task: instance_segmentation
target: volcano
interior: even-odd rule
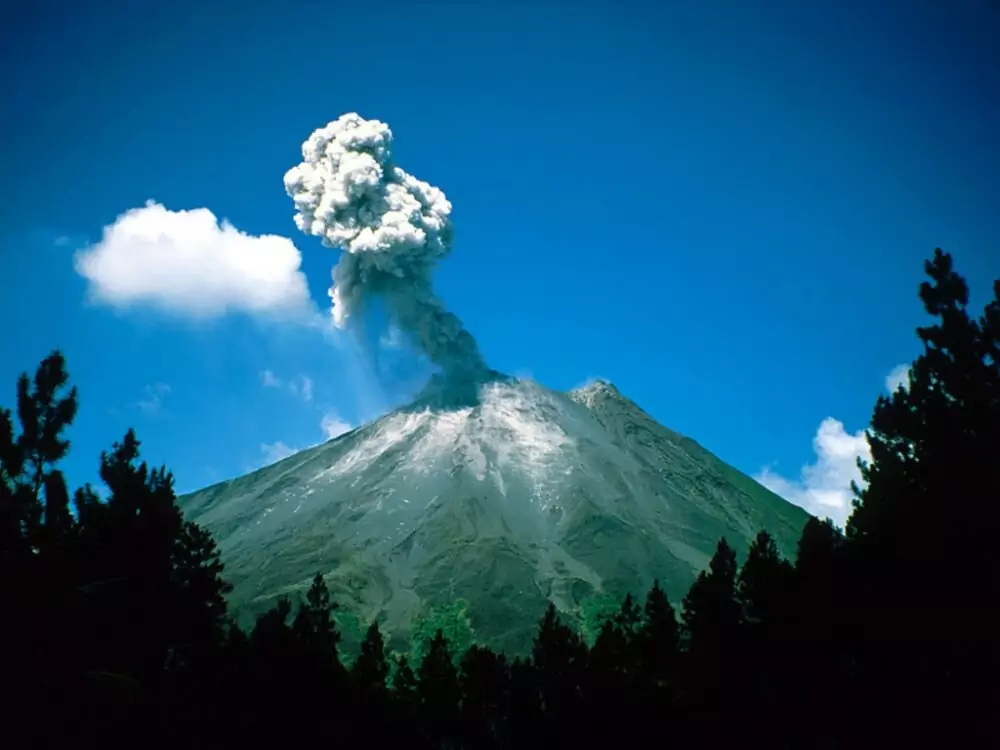
[[[365,623],[377,617],[393,648],[406,649],[414,619],[430,609],[463,600],[476,640],[515,654],[525,651],[549,600],[570,620],[598,597],[643,596],[656,577],[676,603],[710,559],[720,536],[742,553],[759,530],[768,529],[785,555],[791,556],[808,515],[720,460],[695,442],[660,425],[608,382],[600,381],[569,392],[551,391],[532,381],[495,375],[463,391],[431,385],[415,402],[348,433],[242,477],[179,498],[186,517],[209,529],[217,541],[233,588],[229,604],[244,624],[284,595],[303,595],[315,573],[322,572],[337,603]]]

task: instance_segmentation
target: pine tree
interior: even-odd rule
[[[46,543],[55,544],[64,541],[72,529],[73,521],[69,508],[70,498],[65,478],[60,470],[52,470],[44,477],[44,514],[43,519]]]
[[[533,643],[532,659],[540,695],[542,724],[541,735],[549,741],[556,741],[556,737],[562,736],[564,742],[571,727],[565,723],[568,717],[580,715],[587,687],[586,680],[589,659],[586,647],[579,635],[561,620],[554,604],[550,602],[543,616]]]
[[[784,615],[784,609],[790,598],[790,587],[794,571],[793,566],[779,555],[775,541],[767,531],[760,531],[749,549],[747,557],[738,575],[738,594],[747,620],[751,623],[774,623]]]
[[[170,609],[177,599],[174,593],[174,555],[183,524],[173,487],[173,477],[164,468],[152,469],[138,459],[140,444],[133,430],[128,430],[122,441],[114,444],[110,453],[102,453],[100,475],[109,491],[108,500],[89,510],[96,512],[80,530],[80,554],[84,563],[80,567],[79,591],[84,595],[82,605],[87,613],[88,634],[95,651],[112,671],[134,677],[144,684],[154,684],[159,678],[172,650],[170,624],[174,619]]]
[[[508,706],[501,734],[501,747],[542,747],[543,715],[538,672],[534,665],[528,660],[517,657],[510,662],[510,674]]]
[[[413,720],[417,703],[417,680],[406,655],[400,655],[397,659],[390,679],[392,692],[394,700],[399,707],[404,718],[409,721]]]
[[[8,560],[21,545],[22,529],[26,514],[22,505],[23,496],[19,495],[19,486],[18,481],[22,474],[24,462],[23,452],[15,436],[13,419],[10,410],[0,408],[0,558],[4,569],[9,569],[14,560]]]
[[[641,679],[645,689],[662,696],[664,691],[676,682],[677,659],[679,647],[679,629],[676,614],[658,580],[655,580],[647,596],[643,612],[643,618],[638,635],[638,648]]]
[[[367,700],[380,703],[385,697],[387,689],[387,680],[389,672],[389,665],[386,657],[384,639],[375,619],[370,625],[363,640],[360,653],[353,665],[351,672],[352,682],[356,690]]]
[[[587,717],[592,725],[587,733],[601,744],[612,741],[612,732],[620,741],[624,741],[623,730],[633,725],[635,718],[629,709],[635,704],[635,696],[631,693],[632,663],[627,635],[617,617],[604,622],[590,653],[589,673],[586,681]],[[617,719],[613,727],[605,719],[610,715]]]
[[[683,630],[687,644],[685,679],[688,700],[693,702],[696,710],[709,710],[726,717],[733,708],[733,696],[741,692],[741,686],[737,683],[743,673],[740,661],[741,611],[735,590],[737,567],[735,553],[724,539],[720,539],[708,570],[700,573],[683,601]],[[705,731],[719,729],[719,724],[712,721]],[[712,742],[723,742],[722,736],[712,734]]]
[[[765,531],[760,531],[750,546],[747,557],[738,575],[738,598],[743,611],[744,631],[741,640],[740,664],[746,671],[747,685],[743,701],[749,723],[747,737],[762,743],[777,715],[789,702],[787,691],[788,677],[791,673],[790,660],[800,659],[802,652],[789,646],[793,639],[792,616],[794,604],[794,567],[780,556],[773,538]]]
[[[339,665],[338,648],[340,638],[332,614],[339,606],[332,601],[324,579],[320,573],[316,573],[305,600],[299,607],[292,629],[295,635],[309,653],[331,666]]]
[[[223,577],[224,566],[214,540],[211,535],[195,523],[184,521],[174,549],[172,586],[176,603],[171,612],[174,618],[172,651],[175,665],[190,666],[191,662],[215,657],[225,641],[229,625],[226,596],[233,588]]]
[[[74,386],[64,397],[59,394],[67,384],[69,378],[62,353],[54,351],[40,363],[33,379],[29,379],[27,374],[22,374],[17,383],[17,408],[22,430],[18,441],[25,463],[26,480],[30,487],[33,499],[39,500],[48,473],[68,452],[69,442],[61,437],[62,433],[74,420],[77,410],[77,391]],[[32,514],[28,524],[38,524],[37,514]]]
[[[924,267],[929,279],[920,285],[920,298],[927,313],[937,321],[916,330],[924,349],[910,367],[907,386],[877,400],[868,433],[872,461],[860,467],[865,486],[856,490],[855,511],[848,524],[854,617],[850,628],[862,642],[863,683],[871,690],[866,704],[874,706],[878,695],[899,694],[898,716],[910,715],[916,706],[950,706],[956,724],[971,726],[1000,702],[1000,689],[990,675],[1000,661],[1000,613],[991,603],[1000,599],[1000,561],[993,550],[1000,523],[1000,468],[996,446],[1000,444],[1000,280],[993,285],[993,294],[978,319],[969,314],[969,285],[954,269],[952,257],[938,249]],[[929,594],[934,605],[925,606]]]
[[[462,720],[465,738],[472,746],[482,748],[497,747],[502,729],[501,725],[507,708],[509,685],[508,665],[504,656],[482,646],[472,645],[461,659],[460,680],[462,695]]]
[[[21,434],[16,434],[12,412],[0,408],[0,600],[15,617],[0,618],[0,660],[4,663],[0,692],[7,697],[7,709],[28,725],[33,711],[51,699],[48,690],[64,690],[71,668],[66,628],[71,626],[66,609],[69,564],[65,542],[71,526],[65,480],[54,467],[67,453],[70,444],[61,435],[72,422],[76,411],[76,389],[62,395],[68,378],[62,356],[54,351],[38,366],[33,379],[24,372],[17,381],[17,414]],[[46,714],[46,730],[53,730],[57,719],[65,718],[57,711]]]
[[[19,435],[15,435],[11,412],[0,408],[0,562],[10,555],[23,555],[38,542],[38,536],[44,513],[42,490],[49,474],[68,451],[70,443],[61,436],[74,419],[77,409],[77,392],[75,386],[63,395],[68,379],[64,358],[59,351],[54,351],[39,364],[33,379],[23,372],[17,383],[17,414],[21,429]],[[25,563],[15,563],[12,556],[6,566]]]
[[[451,744],[457,740],[459,729],[459,706],[461,695],[458,673],[452,659],[448,643],[440,629],[428,645],[428,650],[417,672],[417,697],[427,739],[435,744]]]
[[[721,538],[707,570],[700,573],[683,602],[683,623],[691,652],[719,652],[731,649],[735,644],[735,634],[741,619],[735,588],[737,569],[735,551]]]
[[[623,634],[627,640],[630,640],[634,635],[641,622],[642,616],[642,611],[640,607],[634,600],[629,592],[624,598],[619,612],[615,616],[615,622],[622,630]]]
[[[415,696],[416,688],[416,677],[409,663],[408,657],[404,654],[398,656],[390,678],[391,687],[393,691],[398,697],[407,699]]]

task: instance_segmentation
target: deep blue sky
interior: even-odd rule
[[[89,479],[99,451],[134,425],[150,460],[171,466],[184,490],[258,466],[264,443],[303,447],[322,438],[318,420],[327,411],[355,424],[380,407],[345,355],[313,331],[237,313],[198,323],[140,307],[123,312],[85,303],[86,282],[74,271],[73,251],[100,239],[103,227],[152,198],[171,210],[207,208],[245,233],[286,235],[300,248],[312,295],[323,310],[334,253],[296,231],[281,179],[311,131],[349,110],[390,124],[402,168],[443,189],[454,205],[456,247],[436,276],[437,290],[474,333],[491,365],[562,390],[602,375],[663,422],[751,474],[768,464],[792,479],[814,456],[811,440],[823,418],[836,417],[851,433],[864,427],[888,371],[918,353],[913,328],[924,320],[916,294],[924,261],[936,245],[952,252],[979,305],[1000,268],[1000,7],[993,2],[837,1],[538,4],[379,3],[259,2],[106,2],[26,3],[0,29],[0,312],[8,322],[0,336],[0,403],[12,406],[14,377],[54,347],[63,348],[82,399],[69,468],[76,480]],[[283,380],[305,375],[315,382],[312,402],[286,388],[261,387],[265,368]],[[165,384],[159,410],[136,406],[157,383]]]

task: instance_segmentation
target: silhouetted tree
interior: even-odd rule
[[[683,602],[683,630],[687,646],[685,657],[685,699],[693,710],[724,716],[732,710],[734,696],[741,694],[741,686],[737,681],[742,675],[740,660],[741,609],[735,593],[737,566],[735,552],[724,539],[720,539],[707,571],[700,572]],[[707,741],[718,743],[726,741],[720,731],[725,727],[717,720],[709,720],[703,729]]]
[[[502,722],[508,706],[509,674],[506,659],[488,648],[474,645],[467,650],[461,661],[460,678],[463,733],[467,746],[475,748],[492,748],[501,747]]]
[[[459,703],[461,694],[458,673],[452,660],[448,644],[440,629],[429,644],[427,652],[417,671],[417,696],[424,732],[431,743],[449,746],[457,742],[459,735]]]
[[[637,637],[639,676],[644,691],[651,692],[658,698],[664,699],[668,697],[670,689],[675,687],[678,675],[676,674],[679,645],[679,629],[676,614],[658,580],[654,580],[645,602],[642,621]]]
[[[754,625],[774,624],[785,615],[784,610],[790,598],[790,588],[794,571],[793,566],[779,555],[775,541],[767,531],[760,531],[751,545],[746,559],[738,574],[738,595],[743,607],[744,615],[748,622]]]
[[[352,683],[362,696],[371,701],[380,703],[384,700],[387,688],[387,680],[389,672],[389,665],[386,657],[384,640],[377,621],[374,619],[367,630],[365,638],[362,643],[360,654],[353,664],[351,672]]]
[[[969,286],[954,269],[951,256],[937,249],[924,267],[930,279],[920,285],[920,298],[927,313],[938,320],[917,330],[924,352],[911,364],[907,385],[876,402],[868,435],[872,462],[861,465],[864,488],[857,491],[856,509],[846,528],[851,551],[853,614],[851,629],[859,638],[867,707],[881,700],[880,714],[898,717],[923,716],[924,740],[930,725],[978,726],[1000,701],[995,671],[1000,661],[1000,608],[994,605],[1000,595],[1000,560],[993,550],[1000,525],[1000,469],[996,448],[1000,441],[1000,282],[994,282],[992,296],[978,320],[968,313]]]
[[[30,489],[31,509],[22,520],[29,538],[40,522],[41,492],[47,476],[57,462],[65,456],[69,448],[69,442],[62,437],[63,431],[72,423],[77,411],[77,392],[75,386],[64,396],[60,395],[67,385],[69,378],[62,353],[54,351],[40,363],[33,380],[25,373],[20,376],[17,386],[17,407],[21,428],[18,444],[23,460],[24,480]]]
[[[218,650],[224,645],[229,625],[225,595],[231,591],[231,585],[222,578],[224,567],[214,540],[208,532],[192,522],[184,522],[175,543],[172,585],[176,603],[172,610],[175,632],[172,647],[172,667],[189,667],[200,659],[216,658]]]
[[[586,647],[580,636],[561,620],[554,604],[550,602],[541,620],[532,648],[532,661],[535,671],[541,704],[541,720],[539,734],[543,742],[555,742],[561,734],[563,741],[573,741],[564,717],[582,715],[588,670],[588,655]]]
[[[14,556],[22,545],[23,529],[27,519],[28,512],[25,506],[27,496],[20,483],[24,464],[23,452],[16,438],[11,412],[6,409],[0,409],[0,559],[3,563],[3,569],[9,571],[14,563]]]
[[[635,697],[632,693],[633,660],[629,650],[630,644],[623,627],[616,617],[604,622],[590,653],[589,673],[586,682],[588,703],[586,716],[579,717],[578,721],[583,721],[585,717],[592,726],[588,731],[592,738],[604,742],[611,742],[613,736],[623,742],[622,731],[632,726],[634,719],[631,712]],[[613,723],[607,721],[608,716],[614,716],[617,720]]]
[[[340,637],[333,618],[333,613],[339,606],[331,600],[327,586],[322,575],[317,572],[307,593],[305,601],[301,603],[294,620],[293,629],[295,635],[309,653],[329,666],[339,665],[338,648]]]
[[[736,633],[741,619],[740,607],[736,597],[736,582],[737,566],[735,552],[724,539],[720,539],[709,565],[709,569],[700,573],[683,602],[683,618],[684,628],[691,652],[717,655],[735,646]]]
[[[760,531],[752,543],[737,578],[737,596],[743,612],[743,628],[739,666],[745,671],[744,694],[741,698],[747,719],[747,739],[762,743],[788,703],[787,687],[791,665],[789,660],[801,659],[801,653],[790,647],[793,632],[791,619],[796,599],[793,588],[795,570],[792,564],[780,556],[775,541],[767,531]]]
[[[542,722],[542,708],[538,673],[531,661],[517,657],[510,664],[510,677],[508,699],[507,719],[504,723],[502,734],[502,747],[543,747],[546,738],[541,736]]]
[[[61,619],[60,607],[68,565],[57,563],[56,558],[64,555],[62,547],[72,522],[65,512],[67,491],[61,473],[54,473],[54,465],[65,456],[70,444],[61,436],[74,419],[77,408],[77,391],[73,387],[64,395],[68,377],[63,356],[55,350],[40,363],[32,379],[24,372],[18,379],[16,392],[19,435],[9,410],[0,409],[0,598],[16,617],[0,618],[0,641],[12,647],[4,669],[15,683],[49,675],[64,658],[63,644],[55,641],[54,623]],[[51,555],[40,547],[58,545],[59,551]],[[14,689],[17,693],[32,692],[26,683]],[[51,513],[45,514],[45,495],[50,503]],[[16,694],[4,689],[5,696]],[[44,517],[49,526],[42,529]]]
[[[391,688],[398,716],[402,722],[412,726],[415,726],[419,699],[417,693],[417,680],[406,655],[399,655],[390,677]]]

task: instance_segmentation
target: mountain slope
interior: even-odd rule
[[[498,377],[456,401],[430,389],[423,398],[368,425],[248,475],[184,496],[180,502],[186,516],[208,528],[218,541],[234,589],[230,603],[244,619],[271,605],[278,595],[302,592],[317,571],[324,573],[337,600],[365,621],[378,616],[397,647],[406,647],[411,620],[427,607],[465,598],[476,638],[512,651],[524,650],[549,599],[568,614],[596,595],[643,594],[657,577],[674,600],[680,599],[723,535],[742,553],[760,528],[769,529],[786,555],[791,555],[807,515],[707,452],[696,443],[661,426],[609,384],[601,382],[567,393],[552,392],[532,382]]]

